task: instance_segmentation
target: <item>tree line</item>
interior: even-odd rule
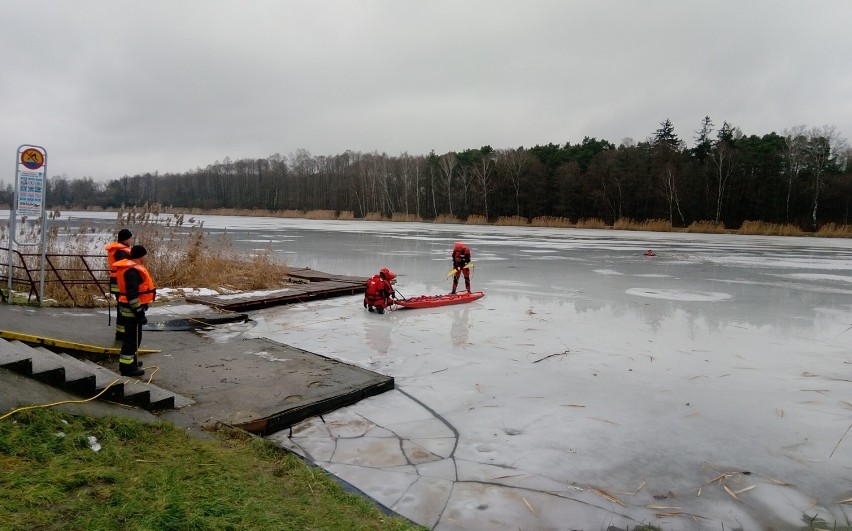
[[[794,224],[811,231],[826,223],[848,224],[852,197],[852,158],[846,141],[834,127],[809,128],[796,126],[779,134],[747,135],[725,121],[718,128],[709,117],[703,118],[689,145],[677,135],[668,118],[643,142],[625,138],[617,146],[607,140],[585,137],[582,142],[501,149],[488,146],[428,155],[347,152],[330,156],[315,156],[305,150],[258,159],[222,160],[188,172],[126,176],[101,183],[85,178],[50,177],[46,203],[52,207],[71,208],[136,206],[155,203],[184,209],[311,210],[352,211],[357,218],[375,212],[387,217],[402,214],[428,220],[447,214],[462,219],[477,213],[491,220],[505,216],[537,217],[548,216],[575,219],[599,218],[611,224],[626,217],[635,220],[666,219],[675,227],[709,219],[734,229],[747,220]],[[0,193],[0,201],[11,203],[11,185]]]

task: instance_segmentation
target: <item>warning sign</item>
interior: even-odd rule
[[[34,170],[41,168],[44,164],[44,153],[36,148],[28,148],[21,153],[20,161],[27,169]]]
[[[25,216],[40,219],[44,209],[46,186],[46,149],[31,145],[23,145],[18,147],[18,164],[16,170],[15,196],[16,200],[15,208],[17,216]]]

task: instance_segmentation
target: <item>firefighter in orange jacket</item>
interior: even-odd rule
[[[466,267],[471,261],[471,256],[470,249],[461,242],[456,242],[451,255],[454,269],[452,292],[451,293],[455,294],[457,290],[460,275],[463,273],[467,292],[471,292],[470,268]]]
[[[367,282],[367,288],[364,301],[364,306],[371,312],[376,311],[380,314],[384,313],[386,308],[392,304],[392,297],[395,291],[392,285],[396,283],[396,274],[387,268],[382,268],[378,274],[370,278]]]
[[[142,335],[142,327],[147,321],[145,314],[149,305],[156,298],[156,289],[153,279],[144,264],[147,253],[146,249],[140,245],[134,245],[131,249],[129,258],[116,262],[119,293],[119,311],[125,321],[125,334],[121,349],[119,363],[120,374],[126,376],[139,376],[145,372],[140,367],[137,354]]]
[[[104,246],[107,253],[107,260],[110,271],[110,275],[109,279],[110,285],[110,293],[118,300],[118,279],[116,275],[115,262],[128,258],[129,259],[133,235],[127,228],[119,230],[116,241]],[[123,317],[118,312],[116,318],[115,339],[119,341],[123,340],[125,330]]]

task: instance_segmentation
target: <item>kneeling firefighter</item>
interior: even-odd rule
[[[382,268],[379,273],[370,278],[367,282],[367,288],[364,300],[364,307],[371,312],[376,311],[380,314],[384,313],[386,307],[391,305],[394,292],[393,284],[396,284],[396,274],[387,268]]]

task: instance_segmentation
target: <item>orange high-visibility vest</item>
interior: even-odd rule
[[[118,294],[118,281],[114,265],[117,260],[116,255],[118,251],[124,251],[129,256],[131,248],[130,247],[119,242],[113,242],[105,246],[105,250],[107,251],[107,258],[110,271],[110,291],[114,294]]]
[[[138,299],[140,304],[149,304],[156,298],[156,288],[153,279],[147,269],[142,265],[130,259],[116,261],[114,264],[118,281],[119,295],[118,299],[120,303],[128,304],[126,282],[124,274],[128,269],[135,269],[142,275],[142,281],[139,286]]]

